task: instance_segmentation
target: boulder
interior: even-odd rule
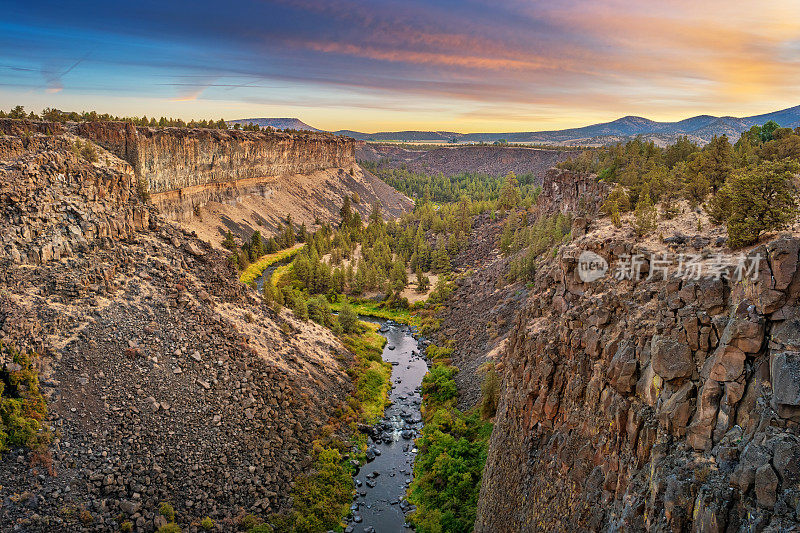
[[[767,247],[769,255],[769,264],[771,268],[774,285],[772,288],[781,291],[787,288],[790,284],[797,268],[798,256],[800,249],[800,240],[790,237],[782,237],[770,243]]]
[[[659,422],[667,431],[676,436],[683,436],[686,431],[686,427],[691,416],[694,410],[695,400],[695,385],[691,381],[687,381],[660,406],[658,410],[657,415]]]
[[[759,505],[768,508],[774,508],[776,501],[776,496],[778,484],[778,477],[770,464],[765,464],[757,469],[755,473],[755,493]]]
[[[773,393],[773,401],[777,404],[791,406],[800,406],[800,352],[794,351],[784,351],[786,352],[774,353],[770,359],[770,370]]]
[[[692,357],[692,353],[688,345],[671,338],[657,335],[653,337],[651,347],[653,369],[659,376],[668,381],[673,379],[691,376],[696,368]]]
[[[712,431],[715,425],[717,412],[718,412],[720,398],[722,394],[722,387],[719,382],[709,379],[704,384],[699,393],[697,410],[687,433],[687,443],[696,450],[707,450],[711,448],[712,441],[711,439]]]
[[[612,385],[615,388],[621,393],[628,393],[632,391],[637,381],[638,365],[636,358],[634,346],[629,341],[624,341],[617,349],[611,361],[609,369],[609,378]]]

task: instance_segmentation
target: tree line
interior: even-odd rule
[[[598,179],[615,185],[600,211],[620,226],[622,213],[634,211],[634,227],[640,236],[656,230],[659,218],[671,218],[678,214],[678,202],[685,199],[692,208],[702,207],[716,224],[726,224],[730,246],[737,247],[753,244],[766,232],[784,228],[798,217],[798,205],[794,176],[800,168],[800,129],[782,128],[773,120],[744,132],[736,143],[732,144],[726,135],[715,136],[703,148],[685,136],[679,137],[674,144],[662,148],[638,138],[606,148],[585,151],[558,166],[578,173],[595,173]]]

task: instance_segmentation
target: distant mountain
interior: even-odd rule
[[[661,146],[674,142],[678,136],[684,135],[701,144],[707,143],[715,135],[725,134],[734,142],[745,131],[754,125],[761,125],[772,119],[782,126],[794,128],[800,126],[800,105],[783,110],[749,117],[721,117],[702,115],[675,122],[657,122],[643,117],[628,116],[609,122],[569,129],[537,132],[463,133],[443,131],[408,131],[365,133],[349,130],[341,130],[333,133],[370,141],[445,142],[455,139],[459,142],[493,142],[503,139],[512,143],[528,143],[558,145],[594,146],[611,144],[640,136]]]
[[[511,143],[525,143],[570,146],[602,146],[626,141],[638,136],[662,146],[672,143],[678,136],[685,135],[695,142],[702,144],[709,142],[714,135],[726,135],[736,142],[742,133],[754,125],[761,125],[772,119],[782,126],[794,128],[800,126],[800,105],[790,108],[766,114],[747,117],[741,117],[701,115],[674,122],[659,122],[636,116],[627,116],[609,122],[568,129],[536,132],[462,133],[447,131],[420,131],[414,130],[387,132],[367,133],[350,130],[340,130],[333,133],[367,141],[444,142],[456,141],[462,143],[493,142],[503,139]],[[242,123],[255,123],[262,127],[270,126],[276,129],[289,129],[320,131],[295,118],[253,118],[228,121],[228,124]]]
[[[308,125],[296,118],[246,118],[227,121],[227,124],[231,126],[237,123],[244,125],[247,124],[257,124],[262,128],[270,127],[274,129],[278,129],[282,130],[287,129],[311,131],[318,132],[319,130]]]

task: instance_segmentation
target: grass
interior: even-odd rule
[[[341,338],[346,347],[356,355],[356,365],[354,369],[353,380],[356,386],[355,394],[361,406],[361,416],[366,424],[375,424],[382,416],[388,400],[390,385],[391,365],[382,360],[382,351],[388,340],[377,332],[378,325],[360,321],[361,333],[342,334]]]
[[[291,270],[292,265],[290,264],[283,265],[276,268],[271,276],[269,281],[273,286],[277,287],[279,283],[281,278]]]
[[[369,300],[357,300],[349,302],[357,314],[364,316],[369,316],[389,320],[394,320],[395,322],[402,323],[412,326],[418,326],[422,325],[422,320],[418,315],[407,309],[393,309],[381,307],[381,302],[377,302]],[[343,304],[343,302],[336,302],[330,305],[332,310],[338,312]]]
[[[293,256],[303,248],[305,244],[299,243],[292,247],[270,254],[265,255],[249,265],[240,275],[240,281],[246,284],[249,284],[256,280],[268,267],[275,263],[286,259]]]

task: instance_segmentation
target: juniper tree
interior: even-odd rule
[[[728,204],[722,212],[726,219],[730,247],[745,246],[757,242],[761,235],[766,232],[785,228],[796,220],[798,213],[797,191],[794,182],[794,177],[800,168],[796,161],[786,160],[782,161],[768,161],[737,171],[721,193],[720,203],[724,200]]]

